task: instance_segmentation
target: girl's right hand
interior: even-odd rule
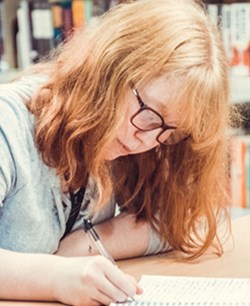
[[[62,257],[58,257],[59,261],[61,261],[58,272],[56,276],[56,282],[53,289],[56,300],[66,304],[77,306],[88,306],[104,304],[104,305],[108,305],[113,302],[120,302],[125,301],[130,297],[132,297],[136,294],[141,294],[143,290],[140,286],[131,276],[124,273],[116,266],[112,264],[109,260],[102,256],[98,255],[99,256],[83,257],[72,257],[68,258]]]

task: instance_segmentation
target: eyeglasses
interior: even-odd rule
[[[181,131],[177,130],[177,126],[171,126],[165,123],[163,117],[156,111],[150,107],[145,104],[142,100],[137,90],[132,86],[133,95],[134,94],[141,108],[130,118],[130,121],[134,127],[141,131],[151,131],[160,128],[162,129],[157,136],[156,139],[160,144],[167,145],[174,145],[190,137],[185,133]]]

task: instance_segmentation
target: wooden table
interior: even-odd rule
[[[155,256],[150,256],[146,258],[138,258],[119,262],[119,265],[124,271],[134,276],[139,280],[142,274],[150,274],[188,276],[228,277],[235,277],[250,278],[250,215],[233,220],[232,229],[234,240],[232,239],[228,240],[224,246],[225,248],[225,253],[220,257],[208,255],[203,256],[194,262],[175,262],[178,256],[178,252],[172,252]]]
[[[134,276],[138,281],[142,274],[146,274],[186,276],[196,276],[219,277],[233,277],[250,278],[250,215],[233,220],[232,226],[232,230],[234,238],[234,247],[232,248],[233,245],[232,240],[228,240],[225,246],[225,254],[221,257],[212,256],[207,254],[194,262],[177,262],[178,254],[177,252],[171,252],[155,256],[151,256],[133,259],[125,260],[118,262],[119,267],[124,271]],[[33,302],[0,301],[0,306],[20,306],[24,305],[31,306],[58,306],[63,304],[57,303]]]

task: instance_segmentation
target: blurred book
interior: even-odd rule
[[[54,45],[55,47],[59,45],[63,40],[64,39],[63,30],[63,23],[62,8],[61,1],[59,0],[49,0],[52,18],[53,33]]]
[[[218,8],[218,4],[210,3],[208,4],[207,5],[207,10],[211,20],[213,24],[217,26],[218,24],[219,19],[218,17],[219,13]]]
[[[86,24],[87,26],[90,22],[93,15],[93,13],[92,8],[93,8],[92,4],[92,0],[84,0],[84,11]]]
[[[250,3],[231,3],[231,35],[232,53],[231,71],[234,76],[250,76]]]
[[[4,48],[4,36],[3,25],[4,27],[3,20],[3,5],[4,5],[2,1],[0,1],[0,72],[2,72],[8,70],[8,63],[6,59],[6,56]]]
[[[55,45],[54,40],[54,32],[52,20],[52,15],[50,7],[50,3],[46,0],[32,0],[31,5],[31,18],[32,38],[32,42],[33,48],[37,53],[37,60],[44,56],[48,54],[50,50],[54,48]]]
[[[86,21],[85,16],[85,5],[84,0],[72,0],[72,11],[73,25],[74,29],[77,28],[85,26]]]
[[[229,64],[232,62],[232,40],[231,35],[232,37],[231,30],[232,32],[231,25],[231,5],[229,4],[223,4],[221,7],[221,27],[222,37]]]
[[[93,0],[92,3],[92,16],[99,16],[103,14],[108,10],[110,5],[110,1],[108,0]]]
[[[72,10],[72,1],[70,0],[61,0],[62,10],[62,19],[63,23],[62,30],[63,31],[64,39],[66,38],[72,33],[73,29],[73,25]]]
[[[231,143],[231,161],[230,165],[231,187],[231,206],[234,207],[246,208],[250,208],[250,135],[243,135],[241,136],[237,136],[232,138]]]
[[[17,38],[18,67],[22,69],[24,69],[30,65],[33,61],[33,56],[35,56],[34,53],[32,54],[31,30],[31,24],[30,15],[29,2],[26,0],[20,0],[19,5],[17,12],[17,14],[18,30],[16,40]]]
[[[10,0],[12,1],[4,0],[0,0],[0,17],[1,21],[0,25],[1,27],[0,31],[1,39],[1,71],[16,68],[17,66],[17,51],[16,44],[17,22],[17,11],[19,0]]]

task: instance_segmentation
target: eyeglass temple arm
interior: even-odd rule
[[[140,96],[137,90],[133,87],[132,86],[132,90],[137,99],[140,106],[143,107],[145,105]]]

